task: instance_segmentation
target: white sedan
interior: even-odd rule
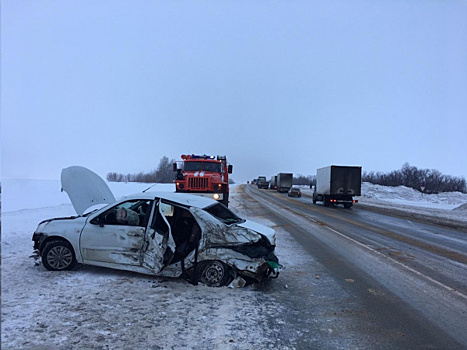
[[[269,276],[277,278],[279,266],[275,253],[275,233],[273,229],[240,218],[227,208],[217,201],[199,196],[179,193],[148,192],[135,194],[116,201],[105,182],[97,175],[83,167],[70,167],[62,171],[62,187],[68,194],[78,214],[74,217],[49,219],[40,223],[33,235],[35,258],[40,260],[48,270],[71,270],[78,264],[93,265],[169,277],[183,277],[193,283],[199,282],[211,286],[223,286],[233,282],[237,287],[252,282],[260,282]],[[92,210],[86,209],[100,203],[101,208]]]

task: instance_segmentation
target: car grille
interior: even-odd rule
[[[194,189],[206,189],[209,187],[208,178],[189,178],[189,188]]]

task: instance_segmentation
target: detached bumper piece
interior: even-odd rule
[[[40,253],[38,249],[35,249],[31,255],[29,257],[34,259],[34,263],[36,266],[40,265],[41,261],[41,257]]]
[[[268,260],[267,262],[269,266],[268,272],[268,277],[272,278],[273,279],[278,278],[281,265],[280,266],[277,262]]]

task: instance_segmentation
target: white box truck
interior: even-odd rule
[[[327,207],[332,204],[343,204],[345,208],[349,208],[358,201],[353,199],[354,196],[361,196],[361,166],[341,166],[333,165],[323,168],[317,169],[316,184],[313,194],[313,203],[316,204],[317,200],[323,202],[323,205]]]

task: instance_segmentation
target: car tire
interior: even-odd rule
[[[41,258],[42,262],[45,268],[51,271],[71,270],[75,267],[77,263],[73,249],[69,243],[65,241],[61,240],[54,240],[47,243],[42,251]]]
[[[197,271],[196,278],[197,282],[199,282],[211,287],[219,287],[228,285],[232,281],[231,269],[228,265],[220,261],[212,260],[214,261],[208,261],[202,262],[196,267]]]

